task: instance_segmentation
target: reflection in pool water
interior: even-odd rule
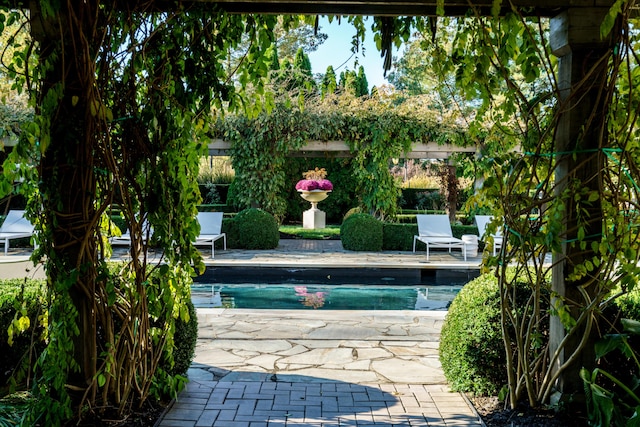
[[[451,301],[461,288],[461,286],[397,286],[385,287],[366,285],[361,286],[345,285],[307,285],[303,286],[287,285],[264,285],[250,284],[210,285],[193,285],[192,290],[192,300],[197,308],[243,308],[266,309],[314,309],[337,310],[446,310]]]

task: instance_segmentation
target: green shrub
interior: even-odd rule
[[[346,250],[361,251],[381,251],[383,243],[383,224],[371,215],[363,213],[357,213],[349,216],[343,223],[340,230],[340,234],[343,246]]]
[[[479,395],[495,395],[507,383],[506,372],[506,359],[501,329],[500,296],[497,280],[493,273],[486,273],[466,284],[452,302],[445,319],[441,332],[439,352],[443,371],[453,391],[470,392]],[[517,280],[514,284],[516,292],[516,306],[521,317],[528,315],[523,312],[525,307],[532,308],[526,303],[530,295],[529,284]],[[540,348],[545,348],[549,335],[548,315],[544,323],[536,327],[540,335]],[[544,312],[549,309],[549,290],[541,289],[540,309]],[[508,270],[507,274],[514,274]]]
[[[277,247],[279,243],[279,227],[275,218],[270,214],[260,209],[250,208],[240,212],[234,219],[237,230],[239,243],[238,248],[247,249],[273,249]]]
[[[444,209],[445,201],[443,196],[439,190],[426,190],[416,194],[416,201],[415,208],[422,210],[435,210]]]
[[[461,238],[463,234],[464,235],[476,235],[476,237],[479,233],[477,226],[473,225],[458,225],[454,224],[450,227],[452,227],[452,232],[453,236],[457,238]]]
[[[241,243],[242,237],[238,230],[238,225],[235,216],[231,218],[223,218],[222,228],[222,232],[226,234],[227,242],[227,248],[232,249],[236,249],[241,247]]]
[[[355,208],[350,208],[345,214],[343,218],[343,222],[352,215],[358,213],[362,213],[362,208],[360,207],[353,207]]]
[[[621,316],[619,317],[640,321],[640,288],[635,288],[634,290],[616,299],[616,305],[620,308]]]
[[[186,304],[189,312],[189,321],[185,322],[180,319],[176,320],[174,339],[174,349],[173,353],[174,361],[174,366],[170,369],[165,369],[170,375],[185,375],[193,360],[198,333],[198,328],[197,313],[191,300]]]
[[[417,224],[383,223],[383,249],[386,250],[411,251],[413,243],[413,238],[418,232]]]
[[[470,392],[481,395],[494,395],[507,382],[505,354],[500,325],[500,301],[497,280],[493,274],[486,273],[466,284],[452,302],[445,319],[441,332],[439,351],[442,369],[453,391]]]
[[[46,293],[44,280],[20,279],[10,279],[8,280],[0,280],[0,350],[0,396],[8,389],[10,377],[15,374],[14,378],[16,385],[20,386],[33,363],[45,347],[43,336],[44,328],[39,322],[38,317],[44,314],[46,307]],[[13,336],[13,345],[8,344],[8,333],[9,327],[16,316],[17,310],[24,305],[29,322],[29,327],[24,331]]]

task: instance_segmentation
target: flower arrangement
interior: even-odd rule
[[[316,190],[329,191],[333,190],[333,185],[330,180],[325,179],[327,174],[325,168],[320,169],[316,167],[314,170],[310,170],[303,173],[304,179],[300,180],[295,186],[296,190],[303,191],[311,191]]]

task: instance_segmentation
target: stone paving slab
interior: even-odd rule
[[[351,267],[424,269],[479,269],[482,261],[482,254],[478,252],[477,256],[468,256],[466,262],[460,251],[449,252],[445,250],[436,249],[431,251],[429,261],[426,260],[426,254],[425,250],[409,251],[395,251],[365,252],[344,250],[340,240],[309,240],[281,239],[277,248],[273,250],[244,250],[232,249],[216,251],[215,258],[205,258],[205,264],[209,266],[256,267],[296,267],[332,268]]]

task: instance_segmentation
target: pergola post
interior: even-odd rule
[[[600,177],[605,163],[601,148],[605,146],[607,132],[603,115],[610,101],[606,96],[607,70],[610,42],[600,38],[600,25],[608,8],[568,9],[551,20],[550,42],[553,54],[559,58],[558,83],[560,92],[559,119],[555,140],[555,152],[558,162],[556,177],[556,196],[560,197],[562,192],[574,184],[602,194]],[[587,224],[583,223],[585,204],[578,207],[584,210],[580,213],[576,202],[571,197],[566,203],[562,252],[553,254],[552,289],[558,296],[554,303],[561,299],[570,311],[573,318],[577,319],[585,299],[579,289],[584,289],[588,295],[592,295],[596,286],[586,280],[568,281],[575,267],[594,256],[590,243],[601,239],[603,218],[601,202],[597,201],[587,208]],[[580,328],[577,334],[568,336],[559,316],[552,316],[550,328],[550,355],[559,350],[559,356],[553,367],[556,373],[566,362],[571,362],[556,381],[557,398],[575,394],[582,395],[583,385],[578,372],[583,367],[593,367],[595,363],[593,345],[596,337],[593,329]],[[579,225],[586,226],[586,250],[581,249],[577,243]],[[582,344],[584,348],[574,360],[570,359],[576,349]],[[587,336],[586,346],[582,339]],[[567,343],[562,346],[563,339]]]

